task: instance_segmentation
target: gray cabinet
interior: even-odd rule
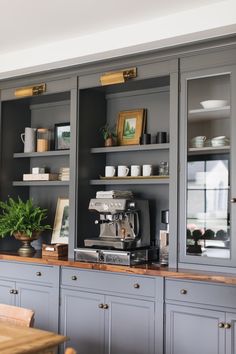
[[[235,232],[235,200],[236,187],[233,176],[235,175],[236,167],[235,151],[236,143],[234,133],[236,126],[235,112],[236,108],[234,97],[236,93],[236,68],[235,54],[225,52],[224,54],[219,52],[219,56],[205,55],[199,55],[196,62],[196,57],[186,58],[181,61],[181,92],[180,139],[182,143],[180,147],[180,189],[179,212],[181,219],[179,226],[180,243],[179,266],[203,269],[203,265],[207,265],[209,269],[215,270],[212,266],[227,267],[235,267],[236,263]]]
[[[96,353],[107,354],[109,353],[114,354],[155,354],[155,326],[156,304],[154,296],[155,292],[155,288],[150,285],[155,281],[152,277],[131,276],[116,274],[110,274],[105,272],[87,271],[64,268],[62,272],[61,306],[60,329],[61,333],[70,337],[68,344],[74,347],[82,354]],[[150,294],[148,294],[148,289],[143,285],[147,281],[150,286]],[[115,293],[113,289],[117,288],[117,283],[120,291]],[[136,290],[136,296],[129,294]],[[141,295],[144,291],[146,296]],[[136,287],[132,286],[136,283]]]
[[[35,327],[58,332],[59,304],[59,267],[37,265],[11,262],[6,262],[0,261],[0,302],[3,303],[22,307],[31,309],[35,311]]]
[[[232,286],[224,286],[215,284],[196,282],[179,281],[166,279],[165,332],[165,354],[196,354],[200,353],[205,354],[234,354],[236,349],[235,330],[236,313],[235,296],[236,287]]]

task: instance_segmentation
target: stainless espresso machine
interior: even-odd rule
[[[98,213],[98,219],[94,221],[99,227],[99,236],[85,239],[84,244],[85,248],[76,248],[75,255],[76,260],[81,261],[116,264],[129,265],[145,262],[149,260],[151,252],[150,247],[150,228],[149,205],[148,200],[139,200],[122,197],[124,198],[95,198],[90,200],[89,207],[89,211],[94,211]]]

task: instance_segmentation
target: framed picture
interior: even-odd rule
[[[146,125],[146,109],[135,109],[137,110],[124,111],[120,112],[119,115],[117,125],[117,134],[118,144],[121,145],[126,145],[139,144],[140,142],[140,137],[143,133],[145,131]]]
[[[58,123],[60,124],[55,124],[54,134],[55,140],[55,150],[61,150],[70,149],[70,123]]]
[[[69,230],[69,199],[63,198],[58,198],[54,223],[51,243],[64,243],[68,244]]]

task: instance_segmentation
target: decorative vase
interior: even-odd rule
[[[17,251],[20,256],[31,256],[36,252],[35,248],[31,245],[31,242],[38,239],[40,235],[40,232],[35,231],[35,233],[34,231],[31,237],[30,237],[24,233],[18,232],[14,233],[14,236],[16,239],[21,241],[23,245]]]

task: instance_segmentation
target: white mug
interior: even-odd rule
[[[152,174],[152,165],[150,165],[146,164],[148,165],[143,165],[142,168],[142,175],[145,176],[151,176]]]
[[[129,168],[126,166],[121,165],[119,166],[118,167],[118,177],[123,177],[127,176],[129,172]]]
[[[36,150],[36,129],[34,128],[26,127],[25,130],[25,132],[21,134],[21,139],[24,144],[24,152],[35,152]]]
[[[105,166],[105,177],[111,177],[115,176],[115,167],[113,166]]]
[[[131,165],[131,176],[135,177],[140,176],[141,172],[141,166],[139,165]]]

